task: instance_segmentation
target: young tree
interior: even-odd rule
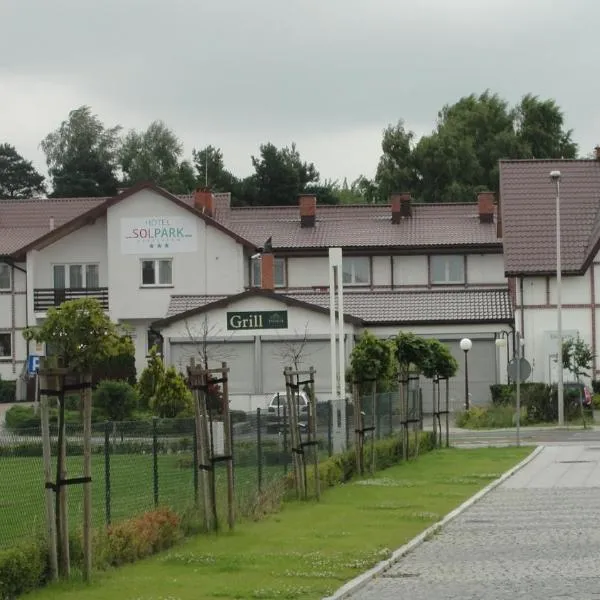
[[[158,353],[156,346],[150,348],[148,359],[148,364],[141,374],[137,386],[140,408],[145,409],[149,408],[156,393],[157,388],[160,382],[164,379],[165,369],[162,358]]]
[[[380,391],[389,388],[394,378],[394,372],[392,354],[392,346],[390,342],[379,338],[367,330],[362,333],[358,341],[352,350],[350,361],[350,371],[353,381],[361,384],[361,392],[372,391],[374,383]]]
[[[581,376],[590,377],[589,369],[593,366],[594,355],[591,347],[587,344],[578,336],[576,339],[570,338],[563,341],[562,350],[562,360],[564,368],[571,372],[578,382]]]
[[[162,379],[158,383],[151,405],[154,414],[162,418],[180,418],[191,417],[193,414],[193,402],[192,395],[182,375],[172,366],[167,368]]]
[[[24,339],[48,344],[65,368],[73,372],[86,373],[93,373],[94,367],[111,356],[124,353],[126,348],[133,353],[133,345],[126,331],[110,320],[97,300],[91,297],[63,302],[58,308],[50,308],[42,325],[24,329]]]
[[[53,188],[52,197],[74,197],[81,196],[90,197],[115,195],[119,183],[116,175],[117,163],[117,150],[121,126],[106,128],[97,115],[93,114],[89,106],[83,106],[70,112],[68,118],[54,131],[48,134],[40,144],[45,154]]]
[[[14,146],[5,143],[0,145],[0,198],[15,199],[29,198],[42,195],[46,192],[44,182],[44,177],[37,172],[31,161],[27,161],[19,154]]]

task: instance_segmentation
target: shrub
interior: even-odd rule
[[[40,425],[40,416],[36,415],[33,407],[16,405],[10,408],[5,414],[5,423],[7,428],[12,431],[16,432],[31,429],[29,430],[39,429]]]
[[[100,549],[108,565],[117,566],[146,557],[173,546],[182,535],[180,528],[181,520],[177,514],[169,509],[163,508],[147,512],[140,516],[108,527],[104,539],[105,548]]]
[[[592,390],[594,394],[600,394],[600,380],[594,380],[591,382],[592,388]]]
[[[100,383],[93,396],[93,403],[99,409],[106,419],[116,421],[122,421],[131,418],[133,412],[137,406],[138,400],[137,392],[130,384],[125,381],[117,381],[105,380]]]
[[[471,429],[500,428],[514,427],[516,421],[516,410],[511,404],[487,407],[475,406],[466,411],[461,412],[456,415],[456,426]],[[523,406],[521,409],[521,424],[526,425],[528,422],[527,408]]]
[[[169,418],[184,417],[193,415],[192,405],[192,396],[182,376],[178,373],[174,367],[169,367],[165,372],[164,378],[159,381],[156,391],[151,403],[154,414],[162,418]]]
[[[48,580],[48,565],[47,550],[44,544],[38,541],[32,541],[7,550],[0,551],[0,600],[11,600],[26,592],[42,585]]]
[[[16,401],[16,381],[9,381],[3,380],[0,376],[0,403],[11,403]]]
[[[148,366],[142,372],[138,384],[139,404],[141,409],[148,409],[150,407],[158,386],[164,377],[165,373],[165,368],[161,356],[159,355],[156,346],[150,349],[148,360]]]
[[[521,406],[526,408],[527,418],[528,423],[552,422],[558,418],[556,401],[552,399],[552,387],[544,383],[533,382],[521,384]],[[493,406],[516,406],[516,390],[514,385],[490,385]]]

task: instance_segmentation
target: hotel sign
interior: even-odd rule
[[[163,216],[155,217],[127,218],[121,218],[121,254],[154,255],[170,255],[197,251],[197,223],[195,218],[176,216],[167,217]]]
[[[235,331],[240,330],[273,329],[284,329],[288,327],[288,318],[287,311],[266,311],[244,312],[227,312],[227,329]]]

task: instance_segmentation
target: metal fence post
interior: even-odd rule
[[[153,482],[154,504],[157,508],[159,501],[159,489],[158,466],[158,440],[157,436],[158,422],[158,417],[153,417]]]
[[[288,468],[288,451],[287,428],[287,424],[286,403],[284,403],[283,408],[283,445],[284,461],[283,459],[284,467],[284,474],[287,474]]]
[[[110,462],[110,441],[111,423],[108,421],[105,422],[104,441],[104,455],[105,477],[105,512],[106,524],[107,526],[111,524],[111,485]]]
[[[192,446],[193,470],[193,475],[194,497],[195,505],[198,506],[198,484],[199,470],[198,459],[197,446],[198,442],[196,428],[194,425],[193,430]]]
[[[261,422],[261,410],[259,406],[257,409],[257,459],[258,463],[257,468],[257,472],[258,488],[259,494],[262,490],[262,458],[263,460],[262,451]]]
[[[345,434],[346,440],[345,438],[346,449],[348,449],[350,445],[349,443],[350,441],[350,429],[348,426],[348,408],[349,404],[348,397],[345,397],[343,400],[345,404],[345,425],[344,423]],[[353,410],[356,410],[356,408],[353,404]]]
[[[334,417],[333,406],[333,401],[329,399],[328,404],[328,433],[327,431],[328,439],[328,453],[329,457],[333,456],[333,421]]]
[[[381,393],[376,396],[375,409],[376,414],[374,415],[375,423],[374,421],[375,431],[375,437],[377,440],[381,439],[381,401],[382,395]]]
[[[392,436],[394,431],[393,426],[393,416],[392,397],[392,393],[388,392],[388,402],[389,424],[389,436]]]

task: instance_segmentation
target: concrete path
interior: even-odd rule
[[[350,597],[365,600],[388,600],[404,598],[415,600],[505,600],[521,599],[536,600],[600,600],[600,444],[546,447],[533,461],[453,521],[430,541],[424,543],[397,563],[393,568]]]

